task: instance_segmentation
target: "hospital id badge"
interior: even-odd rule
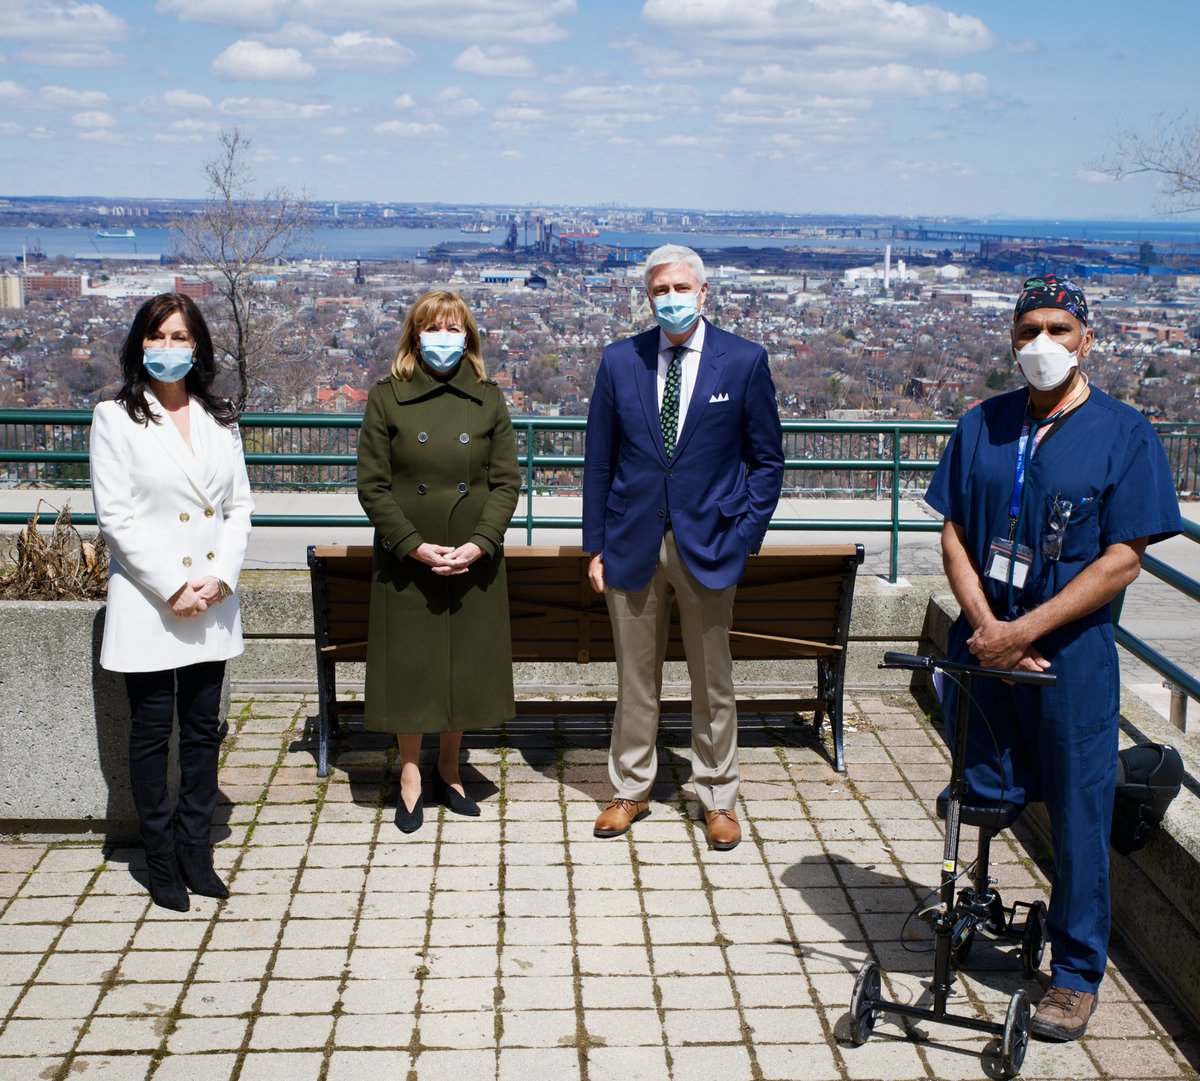
[[[994,538],[990,546],[985,576],[1006,585],[1009,580],[1009,566],[1012,559],[1013,545],[1006,539]],[[1012,569],[1012,583],[1015,588],[1023,588],[1027,575],[1032,564],[1033,552],[1026,546],[1020,544],[1016,546],[1016,559]]]

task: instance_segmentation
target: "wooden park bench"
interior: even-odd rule
[[[843,701],[846,651],[856,573],[865,555],[861,544],[769,546],[750,559],[736,593],[730,647],[734,660],[816,660],[817,666],[816,697],[739,699],[739,709],[752,712],[813,711],[813,725],[818,738],[826,714],[831,721],[834,769],[844,772]],[[587,578],[588,557],[579,547],[518,547],[505,549],[514,661],[590,663],[615,659],[606,601],[592,590]],[[312,591],[318,685],[318,776],[328,776],[331,747],[347,733],[350,721],[362,716],[364,699],[338,699],[337,664],[365,661],[372,554],[369,546],[310,546],[308,552]],[[597,699],[538,701],[520,699],[517,714],[611,712],[615,703]],[[677,620],[673,620],[666,659],[684,660]],[[663,702],[663,712],[690,712],[690,701],[672,700]]]

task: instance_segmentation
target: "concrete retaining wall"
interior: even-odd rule
[[[0,601],[0,831],[17,831],[27,828],[46,833],[102,833],[108,842],[125,842],[137,838],[136,818],[131,800],[128,771],[129,710],[123,677],[100,668],[99,657],[104,618],[103,602]],[[176,740],[172,738],[168,775],[172,799],[178,790]],[[230,702],[227,682],[221,709],[226,713]]]

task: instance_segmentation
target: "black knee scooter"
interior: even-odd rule
[[[1045,907],[1042,901],[1027,905],[1018,903],[1007,909],[986,875],[990,838],[1017,819],[1022,808],[1014,804],[964,806],[966,741],[972,678],[1000,678],[1022,683],[1053,685],[1057,678],[1053,674],[992,669],[907,654],[887,652],[881,667],[923,671],[944,670],[960,680],[950,780],[945,806],[946,827],[939,905],[929,912],[935,940],[932,1008],[888,1001],[881,996],[881,973],[878,963],[867,960],[859,970],[851,998],[849,1023],[851,1038],[857,1046],[869,1039],[879,1014],[888,1013],[928,1020],[1000,1036],[1000,1070],[1006,1079],[1018,1075],[1028,1046],[1031,1006],[1025,990],[1017,990],[1011,997],[1004,1025],[950,1012],[946,1008],[956,964],[964,960],[977,930],[982,929],[995,936],[1013,937],[1022,941],[1022,961],[1026,975],[1032,975],[1040,965],[1045,939]],[[960,829],[964,823],[981,826],[980,847],[972,883],[955,897]],[[1024,921],[1017,921],[1017,907],[1027,909]]]

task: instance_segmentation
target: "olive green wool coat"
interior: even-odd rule
[[[436,380],[419,365],[411,381],[384,378],[369,393],[358,449],[358,491],[360,503],[375,528],[366,670],[365,725],[370,730],[405,733],[473,730],[496,725],[515,716],[507,587],[503,558],[503,537],[517,505],[519,478],[513,430],[502,393],[493,382],[479,382],[469,365],[463,362],[448,380]],[[486,553],[462,575],[440,576],[407,555],[423,542],[458,546],[472,540]]]

